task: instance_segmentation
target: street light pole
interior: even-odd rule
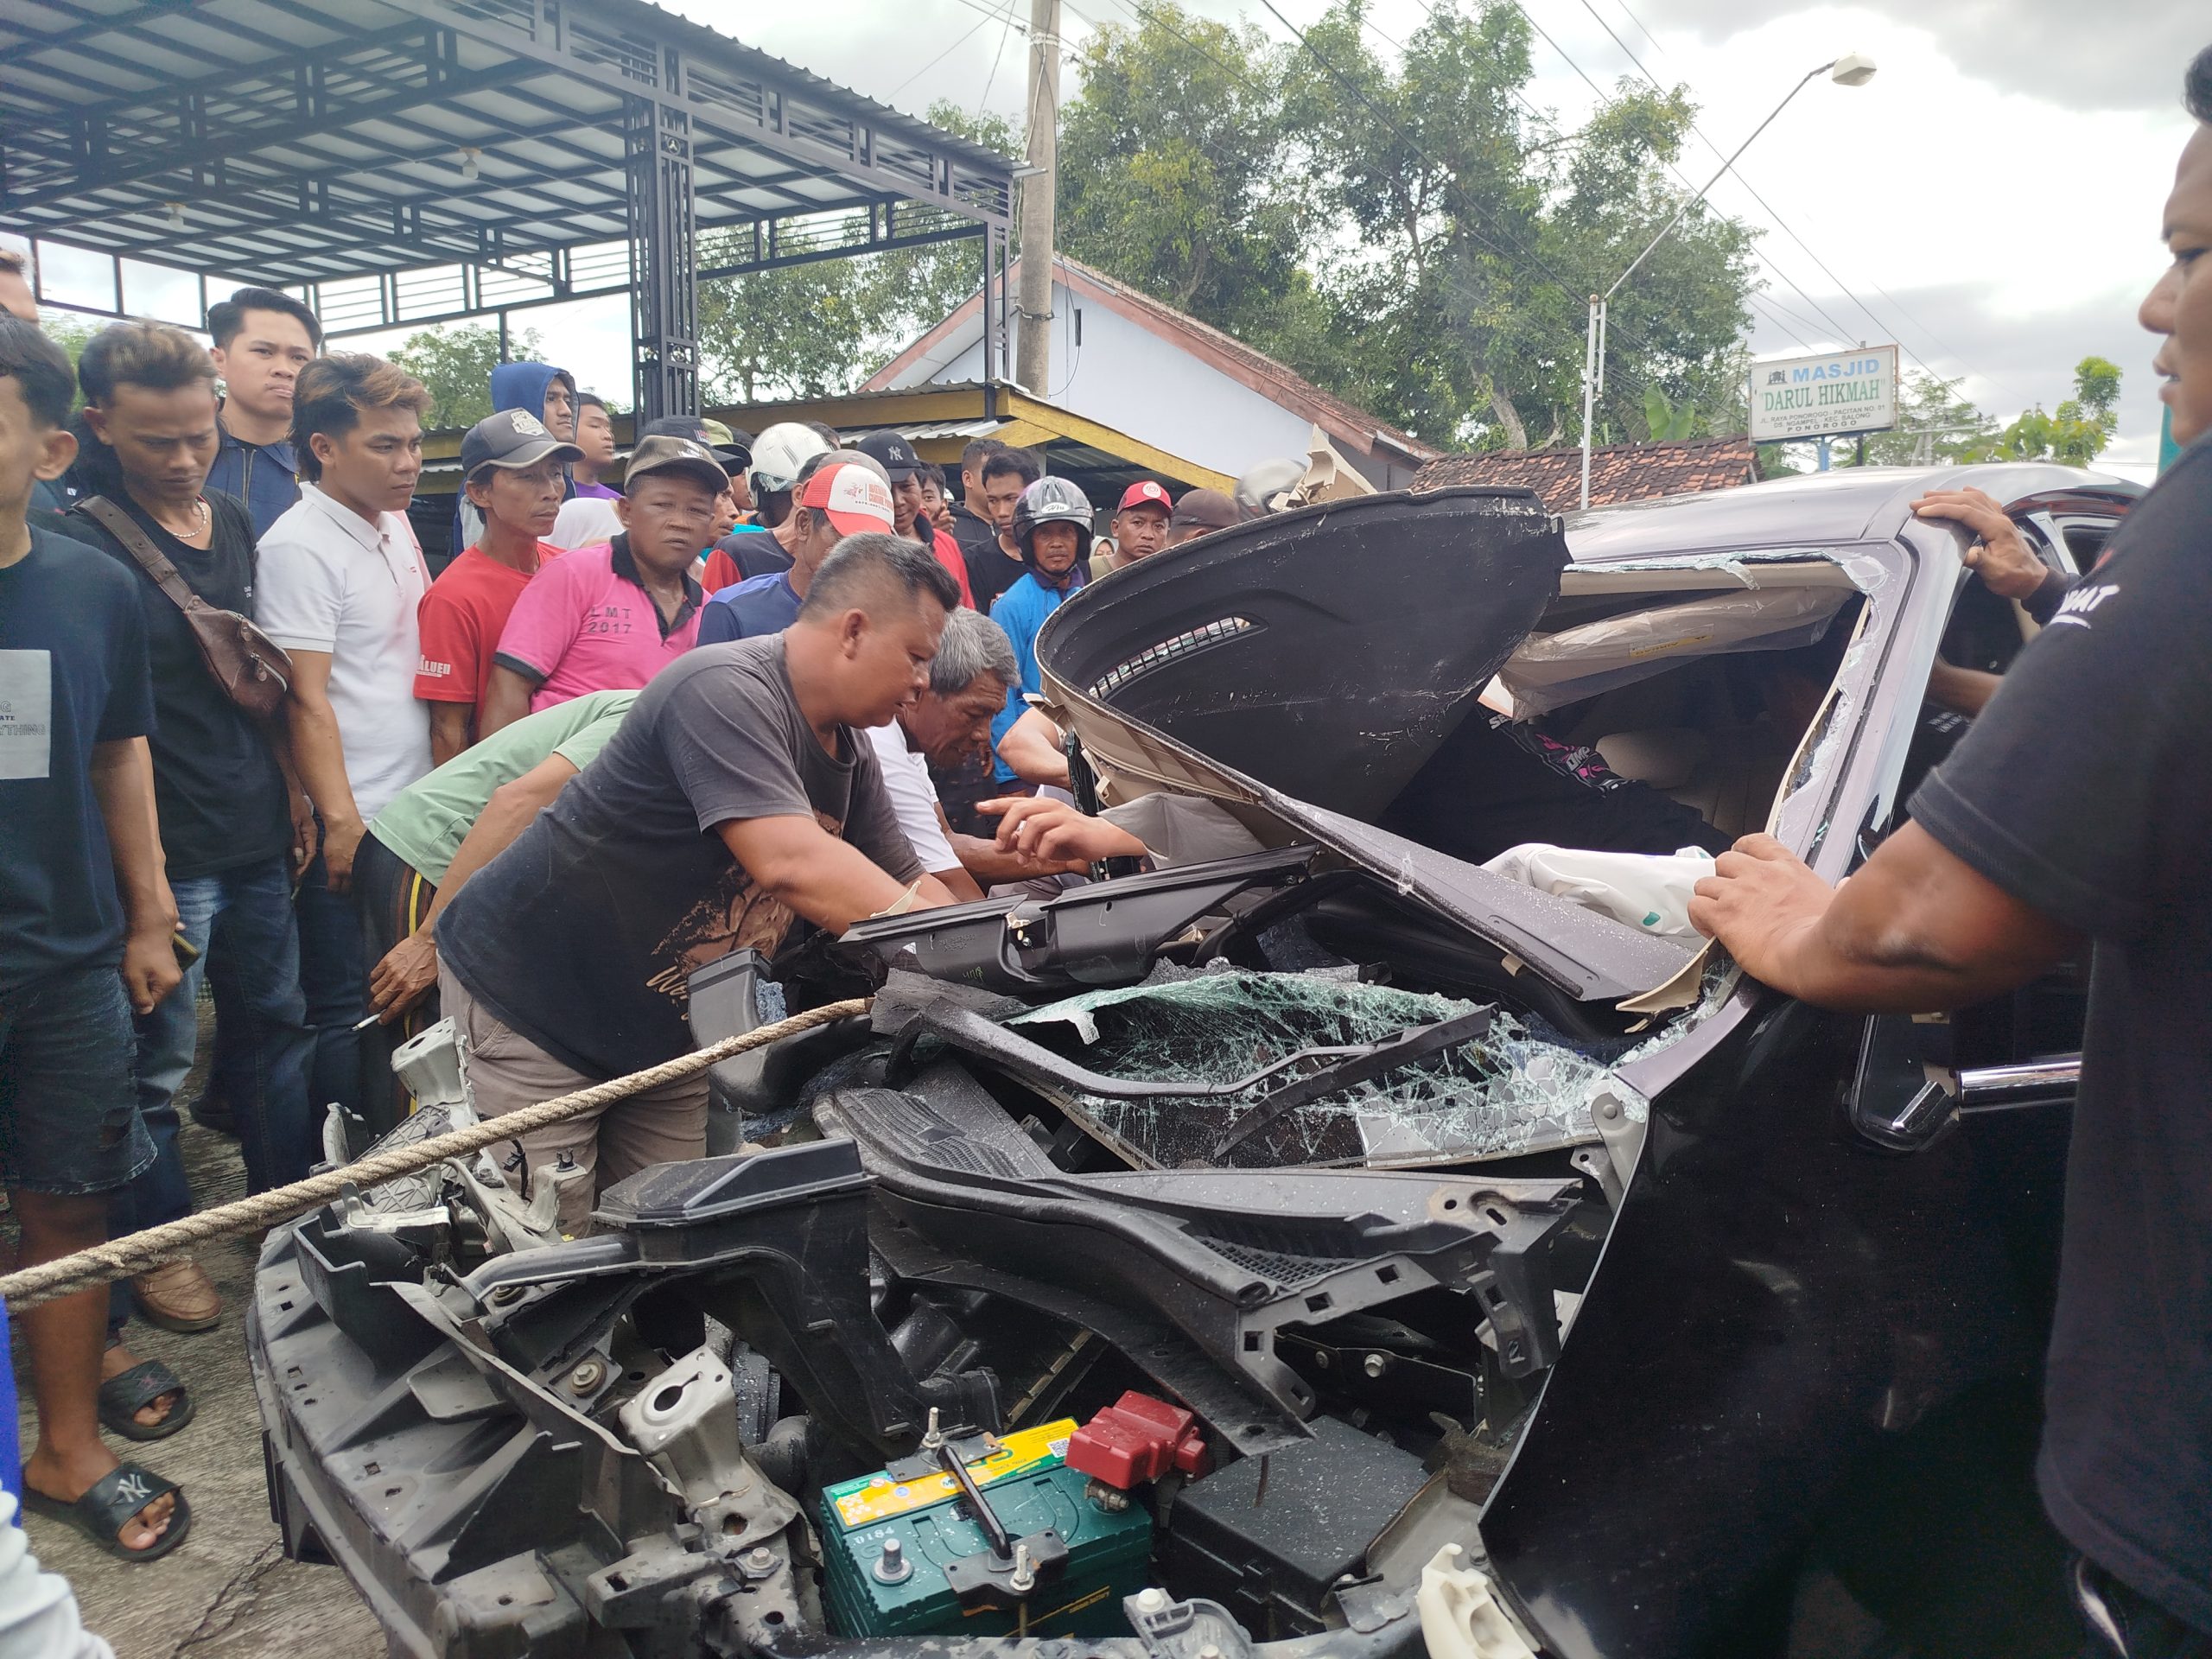
[[[1592,426],[1596,397],[1602,388],[1608,302],[1634,272],[1703,200],[1750,146],[1812,79],[1826,72],[1839,85],[1855,87],[1865,85],[1877,72],[1873,60],[1859,54],[1849,54],[1807,73],[1743,143],[1724,162],[1708,182],[1692,197],[1603,294],[1590,296],[1584,383],[1580,507],[1588,508]]]

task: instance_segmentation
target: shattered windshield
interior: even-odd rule
[[[1101,1138],[1160,1168],[1224,1165],[1250,1168],[1325,1164],[1415,1165],[1532,1152],[1599,1140],[1591,1103],[1604,1090],[1632,1097],[1609,1068],[1497,1010],[1477,1036],[1304,1100],[1255,1128],[1247,1126],[1269,1096],[1328,1065],[1278,1073],[1228,1095],[1116,1099],[1068,1090],[1059,1103]],[[1480,1004],[1361,982],[1335,972],[1274,973],[1222,968],[1159,973],[1141,986],[1084,993],[1020,1014],[1008,1023],[1084,1069],[1122,1078],[1221,1084],[1242,1079],[1305,1048],[1371,1046],[1413,1029],[1477,1015]],[[1225,1146],[1240,1127],[1246,1138]]]

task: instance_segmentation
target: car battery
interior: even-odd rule
[[[1326,1599],[1340,1578],[1361,1571],[1370,1546],[1421,1489],[1427,1478],[1420,1459],[1332,1418],[1320,1415],[1308,1423],[1314,1439],[1266,1456],[1247,1458],[1190,1484],[1175,1501],[1173,1529],[1160,1553],[1163,1580],[1180,1597],[1204,1597],[1221,1603],[1258,1640],[1274,1640],[1327,1629]]]
[[[1065,1548],[1065,1559],[1015,1606],[963,1605],[963,1566],[989,1558],[990,1541],[949,1472],[880,1471],[824,1489],[822,1512],[827,1613],[835,1630],[849,1637],[918,1634],[1053,1637],[1128,1634],[1121,1599],[1145,1587],[1152,1537],[1151,1513],[1140,1503],[1109,1510],[1088,1496],[1089,1477],[1065,1466],[1066,1446],[1077,1424],[1066,1420],[1007,1435],[964,1467],[1007,1533],[1019,1540],[1050,1531]]]

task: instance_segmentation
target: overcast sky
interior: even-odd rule
[[[2147,365],[2152,344],[2133,321],[2138,298],[2163,265],[2158,214],[2190,124],[2178,100],[2183,66],[2212,35],[2212,22],[2197,0],[1875,0],[1853,5],[1684,0],[1524,0],[1535,22],[1558,46],[1536,41],[1531,100],[1577,125],[1603,88],[1637,71],[1628,50],[1663,85],[1687,84],[1719,155],[1694,140],[1680,165],[1700,186],[1805,71],[1849,50],[1872,56],[1880,72],[1857,90],[1816,79],[1746,154],[1712,194],[1718,207],[1759,226],[1765,284],[1752,345],[1762,356],[1888,340],[2006,418],[2038,400],[2049,408],[2069,393],[2072,365],[2094,352],[2124,368],[2121,434],[2109,457],[2147,467],[2155,461],[2159,410]],[[932,37],[926,50],[880,32],[881,0],[817,0],[805,8],[756,14],[741,30],[748,41],[914,113],[939,96],[1019,116],[1027,0],[1009,29],[994,0],[912,0],[901,11]],[[1427,16],[1425,0],[1378,0],[1371,16],[1380,36],[1402,43]],[[1078,48],[1093,26],[1132,20],[1128,0],[1076,0],[1065,32]],[[1198,0],[1192,9],[1229,21],[1245,15],[1281,40],[1288,33],[1256,0]],[[1274,0],[1294,26],[1320,16],[1326,0]],[[730,14],[708,0],[678,0],[700,22]],[[839,41],[837,61],[826,61],[823,40]]]
[[[2155,458],[2159,410],[2147,366],[2152,344],[2133,321],[2138,298],[2162,266],[2158,214],[2190,122],[2178,103],[2182,66],[2212,35],[2196,0],[2121,0],[2102,15],[2126,24],[2085,30],[2083,0],[1880,0],[1853,5],[1675,0],[1525,0],[1534,21],[1558,46],[1537,40],[1532,101],[1577,125],[1598,99],[1582,74],[1605,88],[1637,71],[1628,50],[1663,85],[1686,84],[1700,108],[1699,128],[1726,153],[1751,131],[1804,71],[1849,50],[1874,57],[1880,73],[1857,90],[1817,79],[1802,92],[1712,194],[1716,206],[1760,227],[1764,288],[1752,345],[1761,355],[1888,340],[2004,416],[2068,395],[2072,365],[2094,352],[2124,368],[2122,428],[2111,460],[2148,466]],[[927,54],[868,27],[875,0],[818,0],[800,16],[772,14],[747,25],[750,41],[917,113],[937,96],[1019,114],[1026,34],[984,16],[991,0],[914,0],[909,15],[938,30]],[[1427,15],[1424,0],[1380,0],[1372,15],[1379,51],[1408,40]],[[1092,25],[1131,20],[1127,0],[1077,0],[1065,32],[1078,48]],[[1195,9],[1229,21],[1247,15],[1279,39],[1288,33],[1257,1],[1200,0]],[[1700,185],[1717,169],[1720,156],[1694,140],[1681,167]],[[1275,0],[1293,25],[1311,24],[1326,0]],[[836,67],[809,58],[810,47],[829,35],[844,42]],[[947,57],[916,78],[928,57],[957,40]]]
[[[1866,87],[1810,84],[1712,193],[1716,206],[1759,227],[1764,281],[1752,344],[1760,356],[1888,340],[2001,416],[2068,396],[2072,365],[2088,353],[2107,356],[2124,369],[2121,431],[2108,460],[2145,477],[2156,454],[2158,412],[2135,304],[2163,265],[2158,214],[2190,124],[2178,100],[2182,67],[2212,35],[2202,0],[1864,0],[1857,5],[1731,0],[1524,0],[1540,30],[1531,98],[1572,128],[1588,114],[1601,87],[1637,73],[1629,51],[1663,85],[1686,84],[1700,109],[1700,128],[1725,154],[1752,130],[1804,71],[1847,51],[1872,55],[1880,70]],[[852,88],[918,115],[938,97],[1019,118],[1025,80],[1028,0],[900,0],[897,35],[884,29],[885,0],[811,0],[804,7],[731,7],[721,0],[671,0],[673,9]],[[603,300],[517,315],[543,331],[584,384],[627,398],[627,307]],[[1378,0],[1372,14],[1379,51],[1408,39],[1439,0]],[[1132,21],[1130,0],[1077,0],[1064,25],[1072,53],[1097,25]],[[1289,33],[1257,0],[1197,0],[1192,9],[1229,21],[1245,14],[1279,40]],[[1681,169],[1701,185],[1719,166],[1719,154],[1694,139]],[[1294,26],[1320,16],[1326,0],[1274,0]]]

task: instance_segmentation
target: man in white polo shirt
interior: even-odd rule
[[[421,470],[421,416],[429,400],[422,385],[385,360],[365,354],[334,354],[309,363],[296,383],[292,440],[302,476],[302,498],[260,537],[256,620],[291,654],[296,672],[288,711],[293,760],[321,824],[321,851],[302,880],[297,898],[302,989],[318,1038],[311,1097],[318,1107],[334,1099],[358,1112],[365,1097],[361,1042],[353,1029],[366,1014],[367,963],[359,914],[349,893],[354,857],[370,817],[431,767],[428,710],[413,695],[419,651],[416,611],[429,579],[405,511]]]

